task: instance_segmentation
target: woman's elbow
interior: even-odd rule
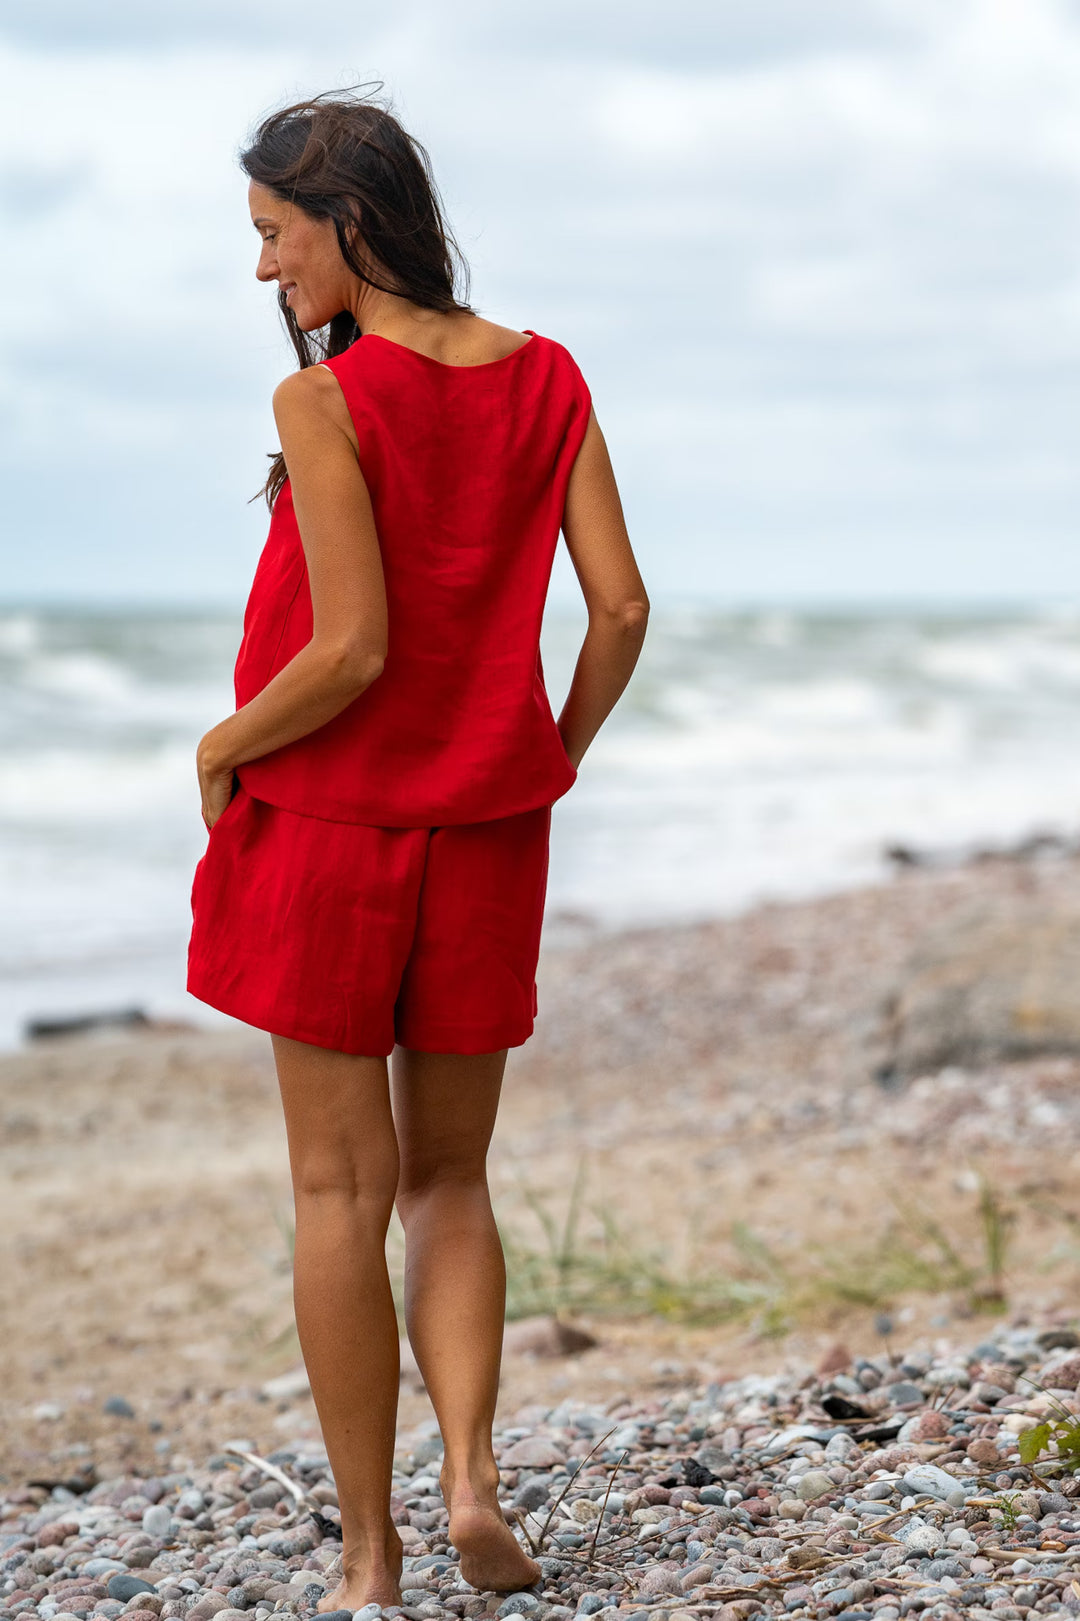
[[[641,598],[636,598],[623,604],[621,616],[621,622],[625,630],[630,634],[644,635],[647,626],[650,610],[649,599],[642,594]]]
[[[374,683],[382,673],[385,665],[385,652],[366,643],[336,645],[328,655],[329,672],[332,683],[335,687],[358,694]]]
[[[648,621],[650,606],[648,599],[643,595],[610,601],[592,610],[589,618],[595,617],[629,639],[644,637]]]

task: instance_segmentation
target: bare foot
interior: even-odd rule
[[[521,1547],[497,1505],[488,1505],[475,1500],[460,1500],[450,1505],[448,1534],[460,1557],[459,1569],[462,1578],[479,1591],[516,1591],[532,1586],[542,1577],[540,1566]]]
[[[403,1559],[403,1549],[400,1537],[392,1523],[388,1523],[383,1561],[375,1568],[369,1558],[363,1566],[351,1563],[347,1556],[343,1556],[344,1574],[337,1587],[316,1603],[317,1614],[345,1610],[355,1611],[372,1602],[384,1607],[401,1605],[400,1579]]]

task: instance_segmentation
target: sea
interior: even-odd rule
[[[930,854],[1012,844],[1034,834],[1071,840],[1080,829],[1080,604],[997,607],[732,607],[691,603],[653,607],[646,643],[630,685],[583,760],[575,787],[554,806],[544,950],[627,926],[733,915],[762,902],[806,897],[892,879],[896,845]],[[192,872],[206,844],[195,771],[195,746],[203,733],[233,709],[232,669],[241,636],[242,608],[20,605],[0,606],[0,1049],[19,1049],[31,1021],[134,1010],[214,1028],[234,1024],[184,990]],[[568,688],[584,628],[583,614],[549,605],[541,646],[547,685],[556,714]]]

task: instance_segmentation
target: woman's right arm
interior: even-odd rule
[[[590,411],[588,426],[569,479],[562,526],[567,548],[586,602],[589,623],[558,724],[564,747],[575,768],[624,690],[636,665],[646,631],[650,605],[630,544],[617,485],[605,441],[594,412]]]

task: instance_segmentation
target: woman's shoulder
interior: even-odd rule
[[[303,367],[285,376],[275,387],[272,398],[275,410],[283,409],[303,408],[313,403],[331,399],[340,393],[333,369],[324,361]]]

